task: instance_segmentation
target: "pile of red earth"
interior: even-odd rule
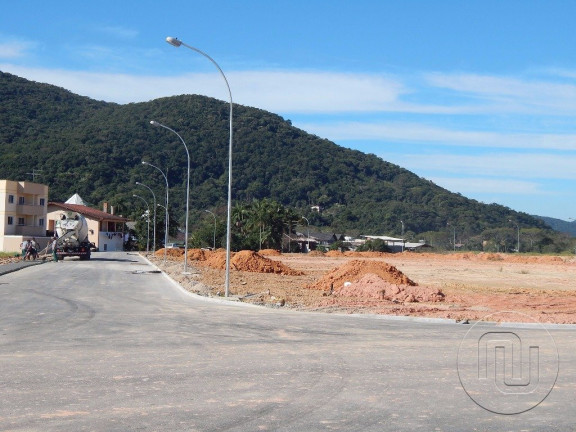
[[[353,260],[333,270],[306,288],[327,291],[338,297],[354,297],[403,302],[434,302],[443,301],[444,297],[443,293],[437,289],[419,286],[395,267],[381,261],[371,261]]]
[[[156,257],[164,257],[165,250],[168,257],[179,260],[184,260],[184,249],[178,248],[170,248],[166,249],[160,249],[155,252]],[[202,249],[189,249],[187,255],[189,260],[202,261],[206,260],[211,251]]]
[[[342,297],[351,297],[377,299],[391,301],[401,303],[426,302],[439,302],[444,300],[444,294],[438,289],[413,285],[394,284],[384,280],[380,276],[371,273],[367,273],[358,280],[350,283],[345,283],[343,287],[337,292],[337,296]]]
[[[230,263],[231,268],[233,268],[239,271],[243,271],[263,273],[271,273],[296,276],[304,274],[302,272],[294,270],[283,264],[265,257],[255,252],[249,250],[245,250],[236,253],[232,256]],[[225,260],[224,263],[216,268],[225,268]]]
[[[281,252],[277,250],[273,249],[264,249],[257,252],[261,255],[274,256],[280,256],[281,254]]]
[[[230,268],[238,271],[242,271],[264,273],[272,273],[286,275],[298,276],[304,273],[294,270],[283,264],[265,257],[255,252],[249,250],[245,250],[231,254],[230,264]],[[226,265],[226,251],[222,249],[214,251],[199,249],[190,249],[188,252],[188,259],[197,261],[201,264],[217,269],[225,269]],[[170,256],[179,259],[183,259],[183,251],[179,251],[179,254],[171,254]],[[159,257],[163,256],[164,252],[159,250],[155,254]]]

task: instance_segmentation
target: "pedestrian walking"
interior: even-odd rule
[[[51,240],[51,244],[53,260],[54,262],[58,262],[57,247],[57,238],[55,237],[54,236]]]

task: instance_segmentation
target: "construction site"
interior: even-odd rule
[[[274,250],[262,250],[257,253],[252,251],[242,251],[231,254],[230,264],[229,299],[270,307],[331,313],[358,314],[376,314],[442,318],[463,322],[482,319],[496,312],[512,310],[540,323],[576,324],[576,258],[572,256],[561,256],[485,253],[406,253],[392,254],[373,252],[313,252],[306,254],[283,254]],[[184,251],[180,249],[161,249],[147,257],[187,290],[203,296],[225,297],[226,252],[194,249],[188,251],[188,274],[183,274]]]

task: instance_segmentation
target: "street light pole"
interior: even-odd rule
[[[156,249],[156,206],[157,208],[156,202],[156,198],[155,194],[151,188],[144,184],[139,182],[136,182],[136,184],[142,186],[146,188],[152,193],[154,201],[154,205],[153,228],[153,253],[155,253]]]
[[[213,58],[204,52],[183,42],[176,38],[167,36],[166,41],[170,44],[176,47],[180,47],[182,45],[204,56],[214,64],[220,73],[224,80],[228,91],[230,101],[229,120],[229,149],[228,184],[227,220],[226,262],[225,285],[225,296],[229,297],[230,273],[231,237],[231,223],[232,201],[232,161],[233,139],[233,104],[232,95],[228,81],[223,71]]]
[[[190,156],[187,145],[181,136],[174,130],[169,127],[162,124],[153,120],[149,122],[154,126],[162,127],[176,134],[181,141],[184,146],[186,150],[188,164],[187,173],[186,203],[185,228],[185,243],[184,266],[184,273],[187,273],[188,249],[188,231],[189,209],[189,195],[190,173]]]
[[[169,186],[167,177],[161,169],[154,165],[146,161],[142,161],[142,164],[150,166],[156,169],[161,173],[165,180],[166,185],[166,189],[165,206],[163,206],[165,210],[165,224],[164,247],[164,263],[166,262],[167,252],[166,248],[168,240],[169,222],[168,206],[169,196]]]
[[[214,224],[213,241],[213,250],[216,250],[215,245],[216,227],[216,217],[214,213],[208,210],[203,210],[208,213],[209,213],[213,216],[214,220]]]
[[[404,223],[401,219],[400,223],[401,222],[402,229],[401,233],[402,241],[402,252],[404,252],[404,243],[405,245],[404,236]]]
[[[148,203],[145,199],[135,194],[132,196],[141,199],[146,204],[147,208],[147,238],[146,249],[147,255],[149,252],[149,235],[150,229],[149,231],[150,217],[150,211]]]
[[[306,217],[302,216],[302,219],[306,220],[307,224],[307,253],[311,252],[310,251],[310,242],[309,229],[309,225],[310,225],[309,221]]]
[[[516,226],[517,230],[517,253],[521,252],[520,251],[520,238],[519,225],[511,220],[508,221],[512,223]]]
[[[456,249],[456,231],[455,226],[452,225],[453,233],[453,251],[457,250]],[[451,226],[450,221],[449,223],[448,221],[447,226]]]
[[[165,265],[167,258],[167,248],[166,246],[167,236],[165,233],[164,255],[164,259],[163,262]],[[160,207],[164,208],[166,213],[166,219],[167,221],[169,217],[168,208],[158,203],[157,206]],[[168,225],[167,223],[166,225]]]

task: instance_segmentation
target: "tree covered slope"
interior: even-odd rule
[[[189,146],[191,171],[191,208],[197,211],[224,205],[226,201],[228,156],[228,103],[198,95],[184,95],[125,105],[102,102],[79,96],[57,87],[33,82],[0,72],[0,178],[32,181],[31,170],[42,172],[36,181],[50,185],[50,200],[64,200],[76,192],[95,206],[105,201],[128,213],[133,206],[133,194],[145,192],[134,183],[140,181],[153,188],[159,199],[164,196],[164,180],[157,171],[141,164],[144,159],[168,173],[170,187],[171,211],[181,217],[185,204],[187,159],[184,147],[176,135],[165,129],[151,126],[149,120],[155,120],[177,131]],[[509,218],[525,227],[546,227],[542,220],[499,205],[487,205],[448,191],[398,166],[371,155],[347,149],[296,128],[279,116],[259,109],[234,105],[233,198],[235,202],[270,198],[310,216],[312,224],[330,226],[335,230],[356,230],[371,234],[399,232],[400,220],[404,221],[407,231],[418,232],[445,230],[448,223],[474,233],[508,224]],[[323,210],[319,213],[310,212],[310,207],[317,205]]]

